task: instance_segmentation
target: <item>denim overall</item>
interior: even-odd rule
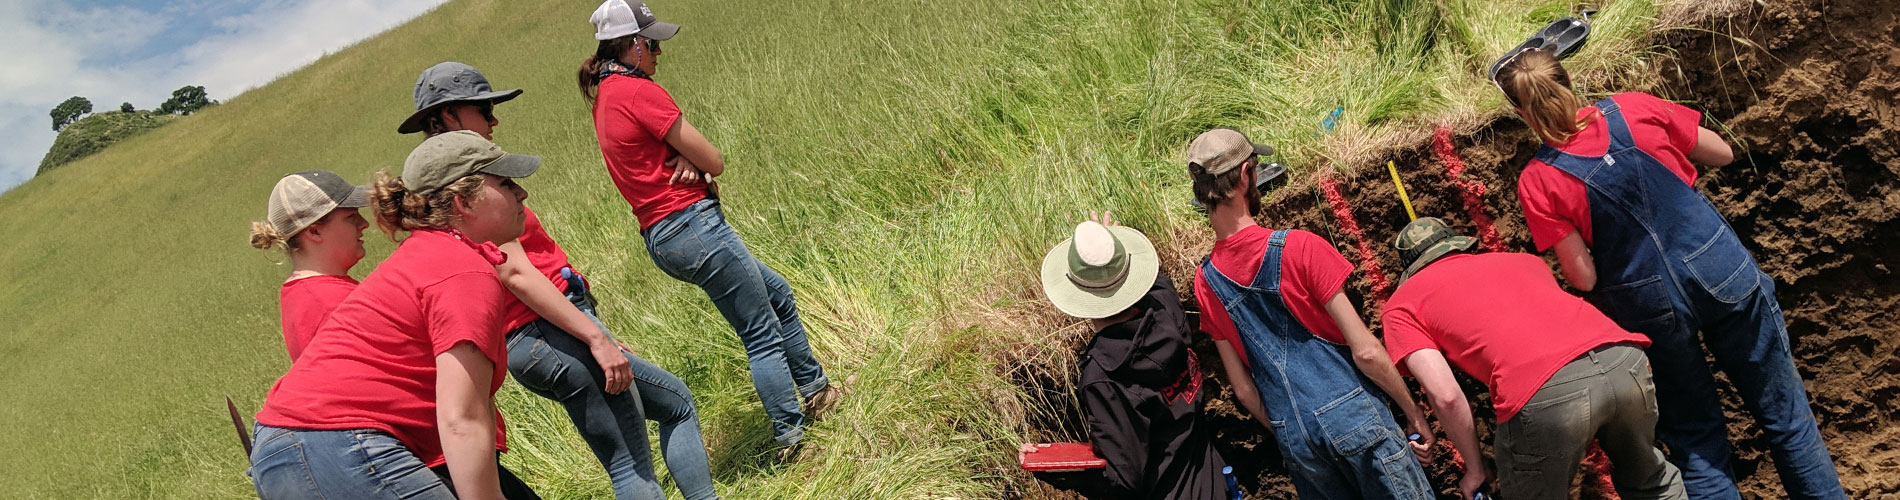
[[[1242,286],[1220,272],[1208,259],[1201,264],[1206,281],[1235,323],[1249,360],[1249,367],[1288,471],[1301,499],[1432,499],[1433,490],[1385,404],[1370,392],[1372,385],[1349,360],[1348,348],[1319,338],[1301,325],[1286,306],[1280,292],[1281,257],[1288,231],[1279,230],[1272,233],[1263,263],[1250,286]]]
[[[1660,411],[1657,433],[1671,451],[1670,459],[1683,471],[1687,490],[1695,499],[1737,499],[1726,421],[1714,379],[1695,334],[1704,331],[1703,341],[1762,428],[1784,486],[1791,498],[1846,498],[1811,412],[1805,390],[1791,356],[1781,310],[1774,298],[1774,281],[1765,275],[1723,217],[1706,198],[1637,146],[1615,100],[1605,99],[1595,105],[1606,118],[1611,142],[1605,157],[1582,157],[1544,145],[1535,158],[1581,180],[1587,186],[1597,284],[1587,297],[1623,328],[1648,336]]]

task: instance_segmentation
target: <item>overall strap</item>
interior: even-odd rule
[[[1280,281],[1282,256],[1289,230],[1281,229],[1273,232],[1270,237],[1268,246],[1263,257],[1263,262],[1251,283],[1251,287],[1271,292],[1276,294],[1280,293]]]
[[[1636,147],[1624,116],[1620,112],[1620,106],[1611,98],[1606,98],[1594,103],[1605,118],[1606,123],[1609,129],[1611,143],[1608,151],[1612,152]]]

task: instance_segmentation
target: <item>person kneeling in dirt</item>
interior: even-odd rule
[[[1214,129],[1200,135],[1190,144],[1187,156],[1195,199],[1209,208],[1210,222],[1219,239],[1195,276],[1194,293],[1202,311],[1201,328],[1214,338],[1237,398],[1250,414],[1273,432],[1297,491],[1303,499],[1374,498],[1427,499],[1434,494],[1419,461],[1428,460],[1432,441],[1423,416],[1379,341],[1364,324],[1343,288],[1354,267],[1327,241],[1309,231],[1271,230],[1254,223],[1261,207],[1256,183],[1258,156],[1271,149],[1254,144],[1235,129]],[[1375,385],[1400,405],[1411,431],[1425,438],[1409,445],[1417,459],[1405,458],[1408,443],[1383,402],[1370,389]]]
[[[1406,267],[1397,289],[1382,311],[1386,346],[1393,362],[1418,379],[1451,442],[1466,459],[1466,473],[1458,485],[1467,499],[1493,475],[1484,462],[1464,392],[1450,369],[1454,365],[1487,385],[1499,421],[1493,440],[1502,497],[1514,500],[1567,499],[1578,468],[1592,439],[1598,439],[1613,465],[1612,481],[1624,499],[1686,499],[1679,470],[1655,447],[1656,401],[1649,361],[1642,349],[1650,344],[1646,337],[1625,331],[1585,301],[1565,292],[1555,281],[1546,262],[1533,255],[1518,253],[1471,254],[1474,239],[1457,235],[1440,219],[1428,217],[1413,221],[1400,232],[1395,245]]]
[[[1587,107],[1571,90],[1569,76],[1548,51],[1530,50],[1507,57],[1497,73],[1497,85],[1544,144],[1519,176],[1519,199],[1538,250],[1555,249],[1565,280],[1623,328],[1648,336],[1662,410],[1657,434],[1669,448],[1671,461],[1681,468],[1688,491],[1696,498],[1737,499],[1727,418],[1703,349],[1705,345],[1760,426],[1788,497],[1800,499],[1846,499],[1835,468],[1814,418],[1802,377],[1795,366],[1773,279],[1765,274],[1723,216],[1693,185],[1697,175],[1694,163],[1719,167],[1733,160],[1733,151],[1716,133],[1700,126],[1699,112],[1643,93],[1620,93]]]
[[[1204,419],[1199,364],[1187,338],[1188,324],[1172,281],[1158,272],[1158,258],[1152,244],[1137,230],[1113,225],[1112,216],[1107,215],[1077,224],[1074,237],[1053,247],[1042,262],[1041,281],[1046,296],[1063,313],[1088,320],[1096,333],[1087,347],[1080,367],[1079,398],[1094,451],[1107,462],[1105,468],[1068,472],[1036,472],[1037,479],[1097,499],[1225,499],[1227,490],[1221,470],[1226,463],[1211,445],[1211,431]]]

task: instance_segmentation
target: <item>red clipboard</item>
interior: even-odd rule
[[[1047,444],[1033,444],[1033,451],[1019,451],[1019,462],[1025,470],[1033,472],[1067,472],[1102,468],[1106,468],[1106,460],[1094,454],[1092,445],[1087,443],[1051,443]]]

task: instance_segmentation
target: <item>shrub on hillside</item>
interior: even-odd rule
[[[64,127],[74,122],[84,115],[92,112],[92,105],[88,99],[79,96],[75,96],[66,100],[51,110],[52,127],[55,132],[59,131]]]
[[[210,106],[217,105],[218,101],[210,100],[203,86],[185,86],[174,91],[171,98],[160,105],[156,111],[165,114],[187,115]]]
[[[159,127],[176,120],[177,116],[161,114],[145,111],[129,112],[105,112],[86,117],[65,126],[41,162],[35,175],[42,174],[52,169],[97,152],[115,143]]]

